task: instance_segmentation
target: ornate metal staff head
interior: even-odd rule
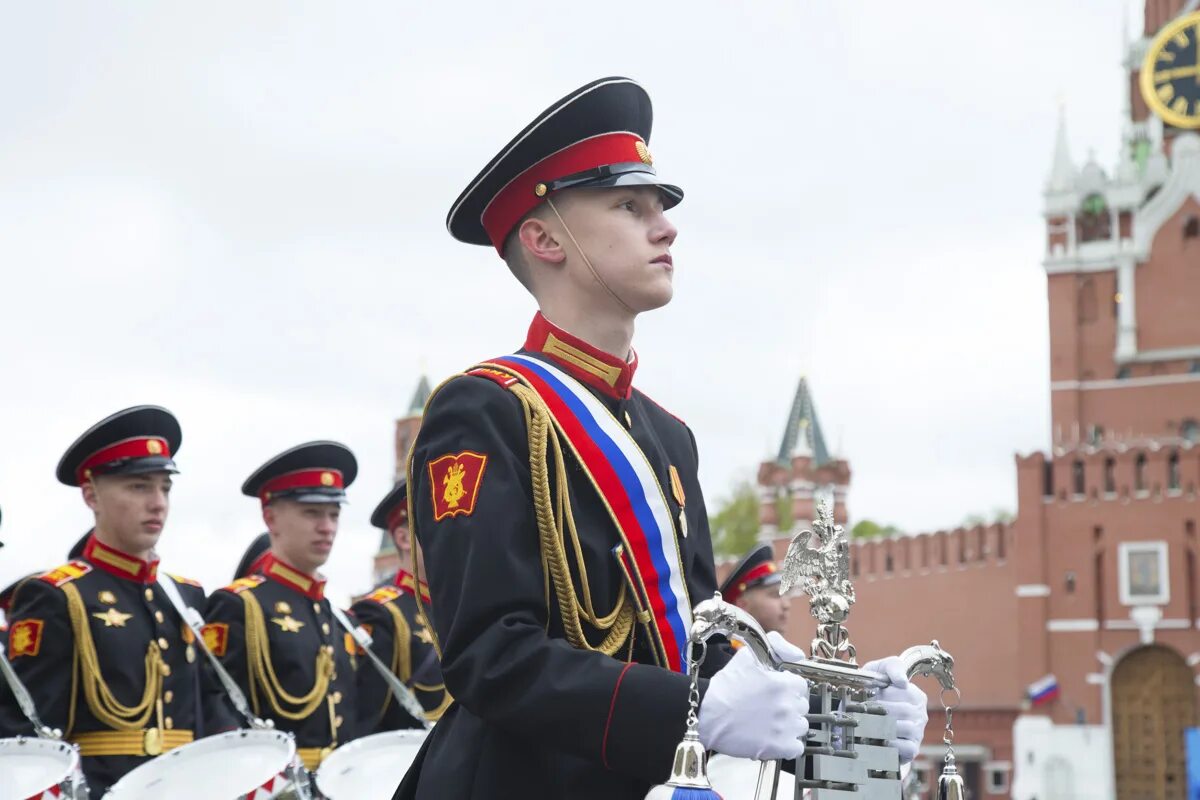
[[[849,545],[843,527],[834,523],[830,501],[823,498],[817,503],[817,514],[811,530],[801,530],[792,539],[781,567],[780,593],[785,593],[798,586],[810,597],[810,613],[818,621],[817,634],[811,644],[812,658],[856,663],[856,652],[843,625],[855,600],[855,592],[850,577]]]

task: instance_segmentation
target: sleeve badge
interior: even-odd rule
[[[221,657],[225,656],[227,650],[228,638],[228,624],[224,623],[210,623],[203,626],[202,633],[205,644],[214,656]]]
[[[22,656],[37,656],[40,651],[40,645],[44,627],[43,619],[23,619],[14,623],[9,630],[9,650],[11,659]]]
[[[444,455],[428,463],[428,468],[435,521],[460,515],[468,516],[473,513],[487,462],[487,456],[469,450],[458,453]]]

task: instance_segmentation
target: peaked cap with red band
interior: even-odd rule
[[[748,552],[721,585],[719,590],[726,602],[735,603],[747,591],[754,588],[779,584],[781,577],[776,567],[772,548],[768,545],[763,545]]]
[[[270,459],[253,473],[242,486],[242,494],[258,498],[265,505],[277,499],[285,498],[304,503],[342,503],[346,501],[345,488],[351,485],[357,474],[357,462],[352,452],[345,445],[330,441],[315,441],[296,446]]]
[[[664,207],[670,208],[682,201],[683,190],[659,180],[648,148],[653,118],[651,101],[643,87],[628,78],[612,77],[591,82],[556,102],[536,118],[498,153],[459,196],[447,216],[447,228],[453,237],[468,244],[491,245],[499,252],[515,226],[547,197],[566,188],[633,186],[657,186],[662,192]]]
[[[372,525],[388,532],[397,525],[407,523],[408,497],[406,479],[402,478],[380,502],[373,511],[370,520]]]
[[[169,411],[158,406],[144,405],[121,410],[93,425],[68,448],[57,466],[56,474],[59,481],[69,486],[80,486],[95,476],[141,474],[153,472],[178,472],[172,458],[180,446],[182,436],[179,422]]]

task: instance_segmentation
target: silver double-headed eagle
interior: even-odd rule
[[[817,635],[812,644],[812,658],[855,662],[855,650],[843,625],[855,600],[855,592],[850,577],[849,545],[843,527],[834,523],[831,503],[823,497],[817,504],[817,513],[811,529],[800,530],[792,539],[781,566],[780,593],[785,594],[798,587],[809,596],[811,613],[818,623]]]

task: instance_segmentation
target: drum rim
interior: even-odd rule
[[[252,738],[281,740],[286,744],[287,757],[282,766],[272,775],[284,775],[292,764],[296,761],[297,747],[294,735],[286,731],[271,729],[237,729],[203,737],[187,744],[173,749],[131,770],[109,788],[101,800],[122,800],[122,796],[113,794],[116,790],[132,791],[132,781],[126,784],[127,780],[134,777],[137,772],[145,770],[142,774],[150,773],[149,767],[167,768],[172,765],[171,759],[187,752],[196,752],[211,749],[218,741]]]
[[[421,729],[400,729],[402,730],[383,731],[358,738],[336,749],[324,760],[319,768],[313,773],[314,779],[319,789],[330,788],[334,787],[322,787],[322,773],[331,763],[335,765],[343,758],[347,757],[366,749],[373,749],[388,742],[405,741],[411,740],[421,742],[428,736],[429,731]]]
[[[0,748],[6,744],[23,747],[31,746],[36,750],[46,750],[64,752],[68,755],[67,768],[55,782],[44,787],[39,791],[44,792],[52,788],[66,786],[73,776],[80,773],[81,765],[79,752],[77,748],[69,743],[61,740],[22,736],[0,738]]]

